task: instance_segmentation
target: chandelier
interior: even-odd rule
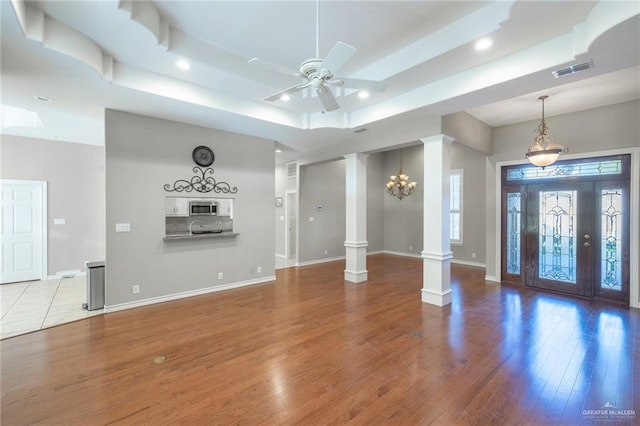
[[[532,164],[543,168],[552,164],[557,160],[560,154],[568,152],[568,148],[567,147],[556,142],[554,137],[548,135],[548,128],[545,121],[544,114],[544,101],[549,97],[546,95],[538,97],[542,102],[542,120],[537,129],[538,135],[535,137],[534,142],[529,148],[526,154],[526,156]]]
[[[416,181],[409,182],[409,176],[403,173],[402,164],[402,159],[400,162],[400,167],[397,175],[390,176],[389,182],[385,185],[390,195],[395,196],[401,200],[405,197],[411,195],[411,194],[417,185]]]

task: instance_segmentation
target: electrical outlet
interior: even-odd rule
[[[472,253],[471,257],[474,259],[476,258],[476,253]]]
[[[218,274],[218,279],[221,280],[223,279],[223,274],[224,273],[220,272]]]
[[[262,270],[261,266],[257,266],[257,271],[255,272],[260,273],[262,272]]]
[[[324,255],[328,255],[328,250],[324,250]]]
[[[139,294],[140,292],[140,286],[138,285],[133,285],[132,288],[132,293],[135,294]]]
[[[128,223],[119,223],[115,224],[115,232],[130,232],[130,224]]]
[[[409,251],[412,251],[413,250],[413,246],[411,244],[409,247]]]

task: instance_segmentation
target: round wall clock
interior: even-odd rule
[[[192,157],[195,163],[200,166],[206,167],[211,165],[214,161],[215,157],[213,151],[209,147],[205,146],[198,146],[193,150]]]

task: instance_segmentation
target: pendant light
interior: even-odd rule
[[[534,142],[529,148],[526,157],[532,164],[543,168],[552,164],[557,160],[560,154],[568,152],[568,148],[565,146],[556,142],[554,137],[549,136],[544,114],[544,101],[549,97],[546,95],[538,97],[542,102],[542,120],[537,129],[538,135],[535,137]]]

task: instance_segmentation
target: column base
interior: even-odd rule
[[[422,302],[434,305],[441,307],[445,306],[451,303],[451,290],[448,290],[442,293],[438,293],[428,290],[422,289]]]
[[[357,283],[367,281],[368,277],[368,272],[367,270],[359,272],[349,271],[345,270],[344,273],[344,279],[347,281]]]
[[[345,241],[344,243],[346,255],[344,278],[347,281],[358,283],[368,280],[368,272],[366,268],[366,260],[368,241]]]

